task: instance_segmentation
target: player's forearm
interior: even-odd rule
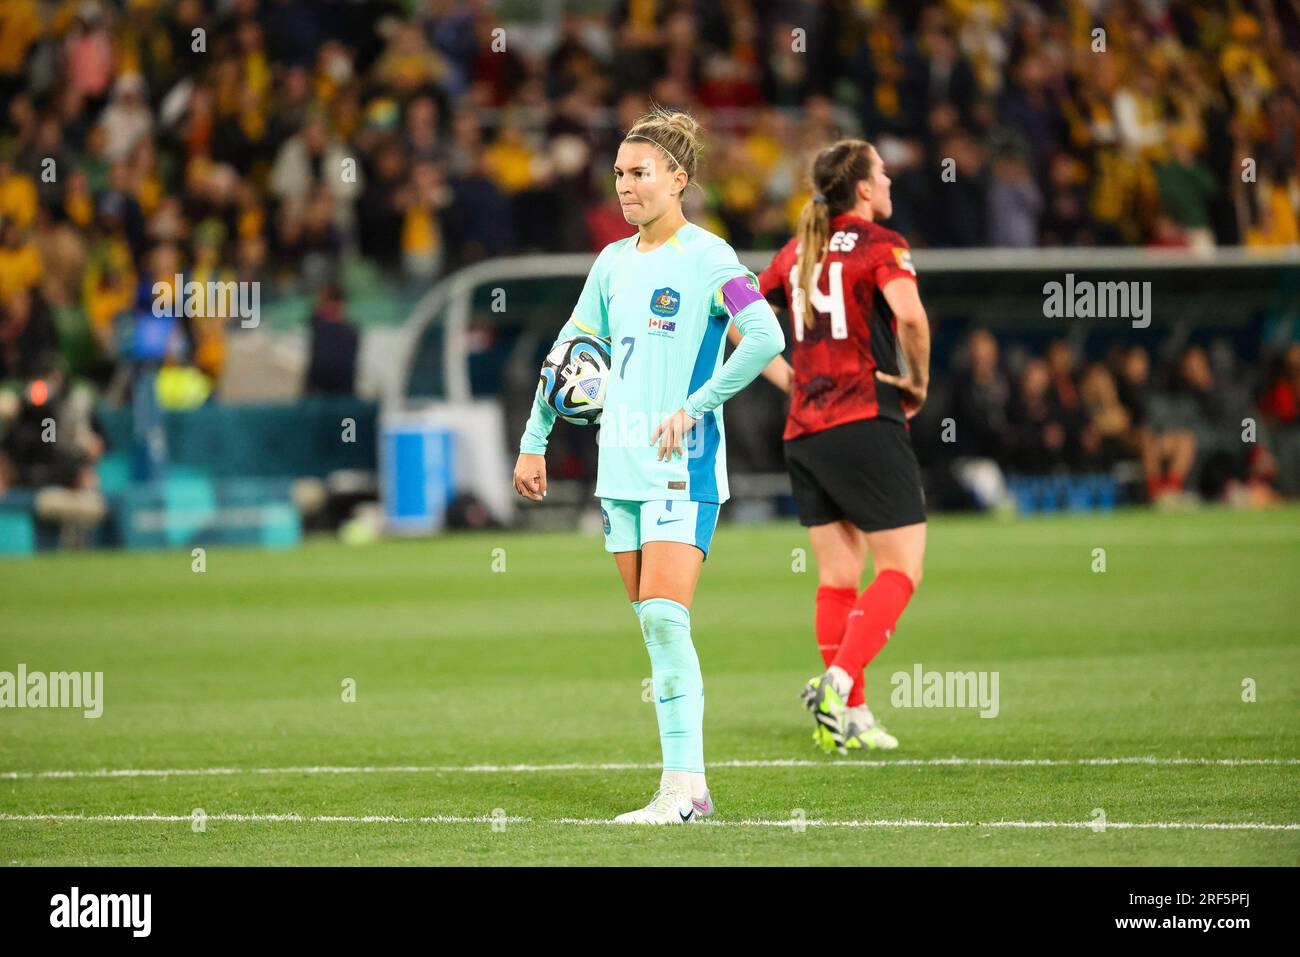
[[[900,318],[898,324],[898,334],[900,346],[910,376],[913,381],[928,386],[929,377],[930,337],[928,318],[922,309],[919,313]]]
[[[784,392],[790,392],[793,384],[794,377],[793,368],[785,358],[783,354],[779,354],[763,369],[762,376]],[[728,338],[734,346],[739,346],[744,336],[734,324],[729,327]]]
[[[762,376],[782,391],[787,393],[791,391],[794,378],[793,368],[783,355],[778,354],[762,372]]]
[[[698,419],[732,397],[761,374],[784,351],[784,337],[771,307],[760,300],[735,318],[741,335],[740,342],[715,375],[688,397],[684,407],[689,416]]]
[[[553,427],[556,415],[543,398],[540,390],[535,390],[532,409],[520,441],[519,452],[530,454],[545,454],[549,435]]]
[[[540,390],[535,390],[532,409],[520,441],[519,452],[531,454],[545,454],[549,436],[557,415],[543,397]],[[574,336],[586,334],[571,318],[566,322],[552,345],[552,349],[561,342]]]

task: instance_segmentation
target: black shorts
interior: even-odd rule
[[[785,442],[785,454],[801,525],[816,526],[846,519],[863,531],[873,532],[925,522],[925,514],[920,470],[906,426],[889,419],[871,418],[848,422]]]

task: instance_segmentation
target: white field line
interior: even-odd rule
[[[1284,525],[1261,526],[1257,527],[1187,528],[1161,527],[1154,536],[1149,529],[1128,529],[1108,526],[1108,519],[1097,520],[1094,514],[1094,529],[1098,539],[1108,545],[1142,547],[1166,547],[1170,545],[1231,542],[1238,543],[1288,542],[1300,539],[1300,528]],[[1019,525],[1019,530],[1028,533],[1015,538],[1016,548],[1033,547],[1057,549],[1079,547],[1091,543],[1092,538],[1075,538],[1068,535],[1054,535],[1047,539],[1035,533],[1046,526],[1026,522]],[[944,535],[943,545],[970,546],[975,534],[973,530],[970,538],[964,537],[961,529],[936,529],[935,536]],[[1088,516],[1078,514],[1077,519],[1087,520]],[[1015,531],[1015,526],[1008,526],[1008,530]]]
[[[198,820],[217,822],[256,823],[431,824],[526,824],[535,823],[566,826],[601,826],[615,824],[611,819],[579,818],[536,819],[525,817],[460,816],[444,815],[414,817],[387,815],[302,815],[291,813],[183,815],[144,814],[18,814],[0,813],[0,822],[180,823]],[[1032,829],[1155,830],[1291,831],[1300,830],[1300,823],[1236,822],[1106,822],[1103,828],[1092,821],[1014,820],[988,821],[937,821],[917,819],[806,820],[785,819],[702,820],[701,825],[719,827],[758,827],[800,829],[808,827],[961,829],[970,828]]]
[[[659,770],[662,765],[649,763],[559,763],[449,766],[307,766],[248,768],[227,767],[148,769],[144,768],[25,771],[0,771],[0,780],[122,778],[200,777],[250,775],[432,774],[531,773],[574,771]],[[1171,766],[1241,767],[1246,766],[1300,766],[1300,758],[1166,758],[1151,756],[1063,759],[1038,758],[1004,759],[999,758],[855,759],[842,761],[797,759],[728,760],[709,763],[708,768],[797,768],[976,767],[1000,767]]]
[[[291,823],[412,824],[511,823],[528,823],[533,819],[524,817],[503,817],[440,815],[413,817],[386,815],[316,815],[307,816],[291,813],[244,814],[228,813],[178,815],[156,814],[115,814],[97,815],[75,814],[18,814],[0,813],[0,821],[61,822],[153,822],[170,823],[204,821],[218,821],[242,823]]]

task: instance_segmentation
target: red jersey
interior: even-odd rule
[[[794,341],[792,357],[795,379],[784,439],[791,439],[851,421],[879,416],[906,424],[896,387],[876,380],[875,371],[899,375],[895,318],[881,291],[888,282],[901,277],[916,281],[908,243],[900,234],[847,212],[831,219],[828,253],[814,271],[812,305],[816,318],[810,330],[797,310],[789,308],[797,278],[797,238],[787,242],[760,276],[760,289],[772,305],[788,308]]]

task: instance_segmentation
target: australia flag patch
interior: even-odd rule
[[[662,317],[676,316],[680,308],[680,294],[670,287],[664,287],[653,291],[650,306],[651,311],[656,315]]]

